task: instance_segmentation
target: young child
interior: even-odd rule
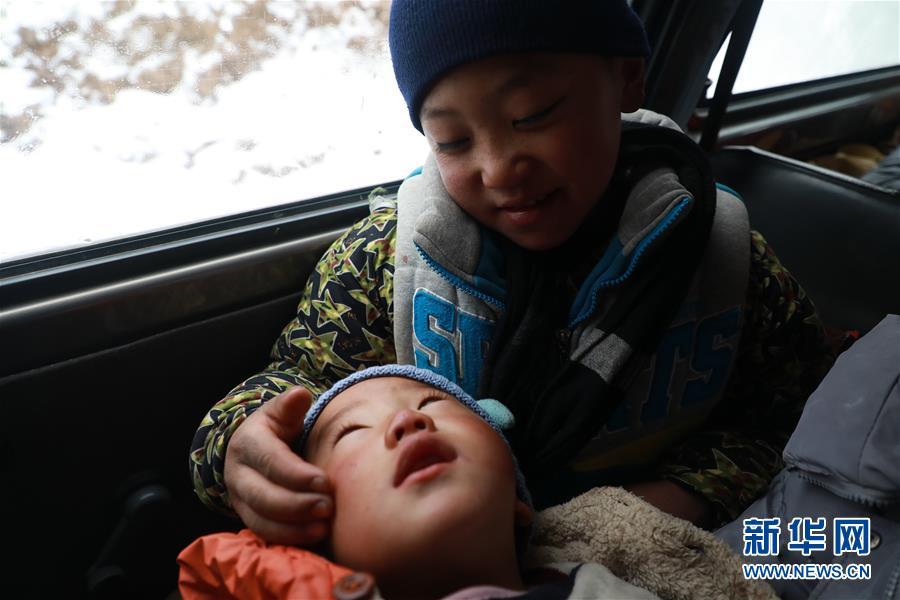
[[[521,596],[526,588],[518,564],[533,515],[523,477],[497,423],[504,418],[493,418],[463,390],[435,373],[410,366],[374,367],[349,376],[320,397],[308,412],[297,447],[307,461],[322,468],[334,485],[335,519],[325,552],[342,568],[303,550],[283,548],[272,550],[246,534],[217,534],[194,542],[180,556],[180,591],[184,598],[238,597],[243,598],[326,598],[348,587],[371,588],[375,584],[387,598],[443,598],[468,587],[466,598]],[[654,598],[652,594],[631,586],[596,564],[567,577],[567,571],[560,574],[558,597]]]
[[[390,11],[390,48],[396,76],[414,126],[424,133],[433,150],[420,173],[403,182],[396,209],[382,206],[332,244],[311,275],[296,314],[274,346],[269,368],[244,382],[210,410],[194,437],[191,464],[196,493],[210,506],[239,515],[252,530],[269,541],[308,545],[324,538],[333,509],[328,476],[289,451],[310,394],[321,393],[342,377],[368,366],[398,362],[437,371],[472,394],[505,402],[518,422],[511,438],[538,506],[554,505],[599,485],[625,485],[663,510],[697,523],[711,524],[733,518],[761,493],[781,466],[780,453],[807,396],[832,363],[814,307],[757,232],[750,232],[743,203],[726,190],[716,188],[703,153],[666,118],[643,111],[643,63],[650,50],[641,23],[624,0],[558,2],[547,0],[395,0]]]
[[[306,460],[322,468],[334,484],[335,513],[331,535],[320,550],[328,559],[299,548],[265,544],[250,532],[214,534],[195,541],[181,553],[179,587],[184,600],[212,598],[372,598],[502,598],[656,598],[771,598],[768,587],[741,580],[738,559],[710,534],[661,513],[618,489],[580,497],[583,506],[567,505],[542,514],[531,560],[543,555],[539,570],[522,568],[532,520],[529,492],[501,428],[511,425],[512,416],[501,404],[489,400],[476,402],[459,387],[429,370],[392,365],[365,369],[342,380],[320,397],[308,412],[296,447]],[[602,557],[624,575],[656,593],[630,585],[596,562]]]

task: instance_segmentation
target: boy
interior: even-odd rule
[[[528,490],[501,429],[509,428],[513,418],[502,404],[487,400],[476,402],[455,384],[430,371],[409,366],[388,365],[354,373],[323,394],[308,412],[296,447],[310,463],[322,468],[334,484],[335,512],[332,534],[321,550],[338,565],[303,549],[265,544],[246,531],[236,534],[215,534],[197,540],[180,555],[180,590],[185,600],[207,598],[369,598],[383,593],[386,598],[655,598],[650,591],[634,587],[595,562],[602,557],[624,575],[665,598],[771,598],[770,589],[741,579],[738,559],[709,534],[659,512],[620,490],[599,490],[580,498],[582,507],[564,506],[542,514],[537,538],[545,545],[532,548],[532,558],[542,569],[519,570],[533,518]],[[566,540],[572,530],[578,531],[577,539]]]
[[[715,185],[701,151],[666,118],[637,110],[643,99],[643,62],[650,50],[641,24],[624,0],[557,2],[534,0],[395,0],[391,8],[390,43],[395,72],[414,124],[434,148],[423,169],[401,187],[397,209],[379,209],[333,244],[312,274],[296,315],[274,347],[271,365],[212,408],[195,435],[191,461],[196,492],[208,505],[237,514],[266,540],[307,545],[325,537],[333,507],[328,477],[290,452],[307,394],[320,392],[352,371],[396,361],[438,371],[471,393],[507,402],[519,425],[511,438],[539,506],[553,505],[599,485],[625,485],[664,511],[707,526],[735,517],[761,492],[780,467],[780,453],[807,396],[831,363],[814,307],[758,234],[750,232],[742,203]]]

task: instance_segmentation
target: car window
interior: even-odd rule
[[[896,65],[900,64],[900,0],[765,0],[762,6],[733,90],[736,94]],[[707,98],[715,94],[715,82],[721,69],[727,47],[727,40],[712,64],[709,76],[714,84],[707,89]]]
[[[0,0],[0,158],[3,200],[0,204],[0,262],[70,248],[400,179],[421,163],[428,150],[423,137],[412,128],[392,73],[386,43],[388,1],[307,2],[214,0],[166,1]]]

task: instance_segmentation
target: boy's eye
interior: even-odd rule
[[[461,139],[448,142],[439,142],[435,141],[435,146],[437,151],[443,153],[451,153],[463,149],[469,141],[468,138],[461,138]]]
[[[513,120],[513,126],[525,126],[537,123],[549,116],[554,112],[556,108],[560,106],[565,99],[564,96],[547,107],[529,116],[519,119]]]

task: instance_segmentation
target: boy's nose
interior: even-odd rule
[[[484,155],[481,162],[481,177],[482,183],[486,188],[506,191],[515,190],[523,185],[528,173],[528,159],[511,151],[506,152],[497,150],[489,152]]]
[[[394,414],[386,433],[386,443],[389,448],[395,447],[403,438],[419,432],[428,431],[436,431],[435,425],[432,419],[426,414],[421,412],[408,409],[403,409]]]

